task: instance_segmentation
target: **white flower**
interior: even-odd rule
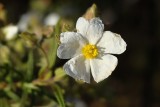
[[[41,22],[42,16],[41,14],[35,11],[32,11],[28,12],[22,15],[18,23],[18,27],[20,31],[24,32],[24,31],[28,30],[29,27]]]
[[[14,25],[9,25],[7,26],[2,29],[2,30],[5,35],[5,39],[8,40],[10,40],[14,38],[18,32],[18,27]]]
[[[61,43],[59,47],[58,46],[57,54],[59,58],[63,59],[67,59],[71,58],[63,67],[66,73],[72,77],[76,79],[86,81],[84,82],[90,83],[90,75],[91,73],[93,77],[96,82],[99,82],[103,80],[109,76],[116,67],[118,62],[117,58],[114,56],[109,54],[119,54],[123,53],[126,49],[126,44],[119,34],[113,33],[111,31],[107,31],[103,32],[104,28],[104,26],[102,22],[99,18],[94,18],[90,20],[89,21],[82,17],[80,17],[77,22],[76,26],[77,32],[67,32],[61,33],[60,38]]]
[[[56,25],[60,18],[60,16],[59,15],[55,13],[52,13],[48,15],[44,20],[44,24],[49,26],[53,26]]]
[[[28,25],[29,21],[31,18],[31,14],[27,13],[29,14],[26,14],[22,15],[18,23],[18,27],[20,31],[24,31],[27,30]]]

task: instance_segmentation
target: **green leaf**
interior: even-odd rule
[[[20,107],[20,102],[13,102],[12,104],[11,102],[11,107]]]
[[[66,74],[61,66],[59,69],[58,67],[55,71],[55,74],[54,81],[58,81],[62,79]]]
[[[55,37],[53,37],[49,39],[48,42],[50,42],[50,47],[48,53],[49,67],[50,69],[53,65],[54,66],[56,59],[56,55],[57,51],[56,53],[57,49],[57,46],[59,45],[57,45]]]
[[[49,71],[45,73],[44,76],[43,80],[48,80],[52,77],[52,73],[53,72]]]
[[[31,89],[36,90],[40,89],[38,87],[31,83],[24,83],[23,86],[27,89]]]
[[[4,98],[1,98],[0,101],[0,107],[11,107],[9,104],[8,100]]]
[[[65,107],[65,104],[64,99],[62,93],[62,89],[57,85],[55,85],[54,89],[55,87],[55,91],[54,94],[60,106],[61,107]]]
[[[25,75],[27,76],[25,76],[27,81],[30,81],[32,79],[34,66],[34,57],[32,49],[29,53],[28,58],[27,67],[27,71]]]
[[[18,95],[12,91],[9,87],[8,87],[4,89],[5,92],[8,96],[9,97],[14,100],[18,101],[20,99]]]
[[[57,54],[56,56],[58,44],[56,36],[57,35],[61,34],[60,33],[60,31],[61,27],[59,21],[55,28],[54,33],[51,35],[54,35],[49,38],[46,38],[43,44],[44,48],[43,48],[45,52],[46,54],[47,52],[47,58],[49,59],[47,59],[49,64],[48,67],[51,68],[55,65],[56,58]]]
[[[24,87],[23,93],[21,98],[20,105],[19,107],[25,107],[27,105],[28,101],[27,99],[28,97],[27,89],[25,88]]]
[[[33,84],[41,86],[45,86],[50,84],[52,81],[52,71],[50,70],[46,70],[42,68],[41,69],[39,72],[38,78],[37,79],[33,81]]]

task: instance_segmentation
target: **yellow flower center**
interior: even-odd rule
[[[87,45],[82,48],[82,52],[86,59],[92,59],[96,57],[97,57],[98,53],[99,55],[97,47],[94,45],[89,44]]]

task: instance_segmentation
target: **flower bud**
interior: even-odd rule
[[[82,16],[88,20],[92,19],[92,18],[96,17],[97,12],[97,8],[96,4],[94,4],[89,8],[88,8],[86,12],[86,13]]]

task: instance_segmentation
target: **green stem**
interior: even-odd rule
[[[46,69],[49,69],[49,60],[47,54],[44,49],[40,46],[38,46],[39,48],[42,52],[43,53],[47,63]]]

